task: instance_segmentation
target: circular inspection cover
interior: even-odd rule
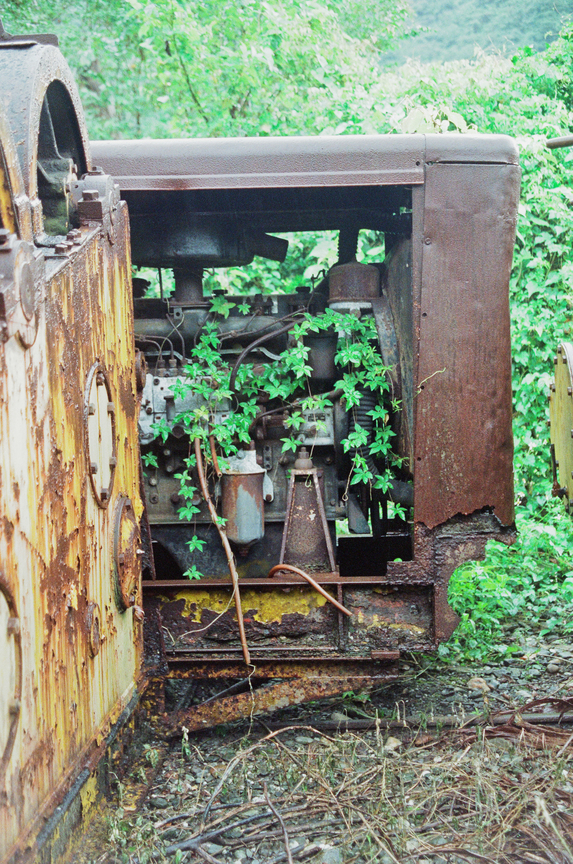
[[[557,494],[566,499],[570,508],[573,497],[573,343],[560,343],[555,361],[555,382],[551,385],[550,400],[550,414],[551,442],[553,449],[558,482]]]
[[[21,680],[22,673],[21,666],[20,624],[16,613],[13,599],[3,584],[0,581],[0,662],[2,670],[0,677],[0,778],[3,776],[12,750],[20,714]]]
[[[116,445],[115,405],[112,399],[112,392],[106,372],[100,362],[95,362],[88,375],[85,391],[84,418],[86,445],[88,457],[88,471],[94,495],[99,506],[105,508],[109,504],[117,462]]]

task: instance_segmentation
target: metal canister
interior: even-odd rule
[[[257,464],[255,451],[240,451],[235,456],[227,460],[227,466],[222,475],[221,480],[222,515],[226,521],[225,528],[229,540],[236,546],[245,550],[264,536],[264,509],[263,486],[265,470]]]

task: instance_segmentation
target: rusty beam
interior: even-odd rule
[[[199,705],[167,715],[164,720],[168,735],[179,735],[184,726],[188,731],[199,731],[232,721],[270,713],[282,708],[318,699],[335,696],[351,690],[373,689],[374,683],[382,683],[369,674],[348,676],[340,675],[332,677],[324,675],[319,677],[310,676],[293,680],[281,681],[256,689]],[[382,680],[387,681],[395,679],[397,675],[387,674]]]
[[[304,678],[309,680],[332,679],[354,677],[367,677],[378,680],[385,678],[396,671],[393,664],[400,656],[400,651],[378,651],[375,657],[359,657],[329,656],[325,658],[313,656],[284,659],[264,658],[253,657],[251,669],[247,669],[238,657],[234,660],[226,655],[220,658],[202,657],[188,655],[167,657],[170,667],[169,677],[205,679],[220,678],[243,678],[248,671],[254,679],[293,679]]]

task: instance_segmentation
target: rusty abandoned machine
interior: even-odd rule
[[[430,651],[452,634],[457,618],[447,604],[448,579],[459,564],[481,556],[488,538],[511,539],[514,530],[508,289],[519,184],[516,146],[502,136],[438,135],[93,142],[90,148],[77,88],[52,36],[10,37],[0,37],[0,501],[0,860],[60,861],[71,829],[87,812],[97,790],[105,787],[105,769],[144,692],[167,729],[199,728],[255,711],[390,679],[401,651]],[[200,396],[184,387],[187,365],[208,325],[234,378],[259,375],[298,344],[294,325],[305,316],[320,322],[334,310],[364,323],[388,385],[385,405],[396,460],[387,490],[349,481],[354,453],[342,445],[353,432],[364,430],[366,462],[375,477],[388,468],[367,451],[374,433],[373,392],[363,387],[354,406],[340,393],[342,333],[333,328],[305,334],[308,374],[290,400],[260,391],[247,436],[233,456],[202,480],[193,469],[195,514],[182,521],[181,475],[194,448],[187,421],[205,408]],[[316,231],[338,231],[339,261],[328,273],[288,294],[262,286],[226,303],[228,315],[212,313],[205,286],[223,267],[243,268],[246,287],[253,258],[283,261],[291,239]],[[202,705],[191,705],[193,680],[220,679],[220,689],[249,676],[254,689]],[[151,297],[139,277],[132,297],[131,264],[174,273],[174,294]],[[372,264],[355,261],[360,231],[383,234],[384,253]],[[241,399],[231,387],[210,418],[217,456],[216,430],[230,423]],[[240,580],[237,597],[224,548],[228,541]],[[297,410],[296,450],[282,450]],[[308,393],[329,395],[319,409],[303,407]],[[220,537],[209,504],[226,521]],[[189,551],[188,540],[205,540],[201,553]],[[203,575],[197,580],[184,575],[195,564]],[[340,519],[348,520],[345,535],[335,529]]]

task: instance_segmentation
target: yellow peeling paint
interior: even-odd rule
[[[362,610],[359,610],[354,613],[354,623],[365,625],[367,629],[378,628],[383,627],[388,629],[424,634],[428,631],[424,628],[410,623],[399,623],[387,621],[377,614],[366,616]]]
[[[97,777],[94,773],[88,779],[80,791],[80,797],[81,801],[83,818],[88,820],[99,803],[100,799]]]
[[[303,588],[291,588],[288,593],[278,590],[263,592],[248,590],[241,591],[242,608],[245,615],[263,623],[280,623],[284,615],[297,613],[305,616],[325,605],[328,601],[319,594]],[[230,602],[230,591],[215,590],[203,591],[195,589],[191,591],[181,591],[176,594],[176,600],[183,600],[185,604],[182,615],[200,623],[203,610],[209,610],[217,614],[224,612],[227,608],[234,608],[234,604]],[[166,603],[167,598],[163,598]]]

